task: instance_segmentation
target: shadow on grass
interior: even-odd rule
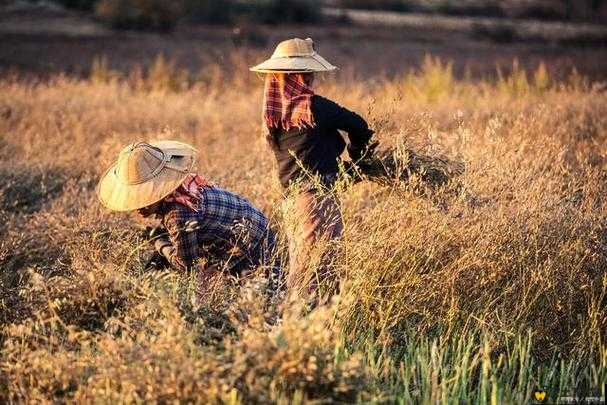
[[[68,174],[63,169],[59,168],[23,165],[19,166],[8,165],[6,166],[0,166],[0,178],[2,178],[2,185],[0,185],[0,212],[3,211],[7,214],[31,214],[41,210],[43,206],[58,196],[61,192],[68,178]]]

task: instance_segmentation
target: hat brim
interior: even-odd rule
[[[105,173],[100,180],[96,190],[100,201],[104,207],[114,211],[130,211],[139,209],[155,203],[166,197],[179,187],[183,181],[194,168],[196,150],[188,145],[174,141],[158,141],[149,143],[161,149],[172,156],[166,167],[159,172],[155,177],[143,183],[135,184],[125,183],[118,178],[117,171],[118,162],[114,163]]]
[[[150,141],[149,144],[162,150],[163,152],[173,156],[195,156],[198,152],[198,150],[190,145],[182,142],[171,140],[157,140],[153,141]]]
[[[302,57],[273,57],[255,66],[250,68],[250,71],[262,73],[303,73],[330,72],[339,69],[317,54],[314,55]]]

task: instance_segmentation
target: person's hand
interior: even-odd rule
[[[363,148],[355,148],[352,144],[348,148],[348,153],[353,163],[357,165],[366,160],[374,160],[375,149],[379,146],[379,141],[374,141],[369,143]]]
[[[172,247],[172,244],[168,237],[169,236],[158,236],[153,242],[155,250],[160,254],[165,257],[167,257],[167,255],[163,250],[167,249]]]
[[[149,241],[149,242],[153,244],[160,237],[168,235],[168,233],[165,227],[163,226],[154,226],[156,227],[147,226],[142,232],[142,238]]]
[[[367,146],[363,155],[363,158],[372,158],[374,157],[376,148],[380,145],[379,141],[375,140],[377,141],[370,142]]]
[[[149,271],[158,271],[166,269],[170,267],[170,265],[168,261],[160,252],[154,251],[151,256],[144,266],[144,271],[148,272]]]

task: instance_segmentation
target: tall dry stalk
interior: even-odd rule
[[[544,386],[551,400],[579,389],[596,387],[607,380],[606,317],[607,259],[606,178],[607,98],[604,88],[573,76],[571,82],[555,83],[542,70],[523,79],[520,70],[496,83],[459,82],[452,77],[449,66],[430,58],[421,73],[379,82],[323,82],[319,91],[368,116],[384,148],[401,152],[386,156],[398,171],[389,184],[343,182],[339,186],[346,229],[337,264],[342,281],[342,293],[331,306],[302,318],[261,296],[254,284],[240,288],[227,282],[217,293],[217,299],[201,307],[193,301],[195,277],[171,272],[144,274],[135,224],[129,217],[103,211],[93,194],[97,179],[123,145],[136,139],[177,137],[200,149],[200,171],[223,186],[245,195],[270,216],[273,226],[284,237],[280,190],[269,151],[259,133],[261,90],[254,80],[229,84],[217,69],[201,83],[160,91],[141,85],[146,72],[109,80],[77,80],[61,77],[34,84],[23,80],[0,80],[0,278],[0,321],[1,325],[0,398],[12,401],[182,401],[231,403],[305,401],[314,399],[343,401],[520,403],[528,401],[535,386]],[[400,176],[417,159],[417,168],[433,163],[460,162],[466,166],[451,181],[419,194],[425,179],[423,171]],[[161,77],[174,77],[166,63]],[[444,158],[426,162],[421,156]]]

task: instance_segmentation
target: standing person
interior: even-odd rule
[[[224,271],[235,276],[264,265],[274,277],[278,269],[274,265],[275,237],[265,216],[247,200],[240,196],[211,184],[194,171],[196,150],[189,145],[174,141],[135,142],[122,150],[117,160],[102,177],[97,188],[98,197],[106,208],[116,211],[135,211],[143,217],[154,217],[160,220],[162,227],[157,230],[153,241],[156,250],[173,268],[183,271],[193,269],[198,270],[199,288],[199,297],[209,290],[209,284]]]
[[[289,252],[290,262],[287,286],[294,295],[304,298],[311,293],[313,301],[320,299],[318,290],[319,282],[336,275],[331,270],[333,255],[330,249],[318,252],[319,260],[316,272],[308,272],[306,268],[313,259],[313,250],[317,247],[322,249],[326,242],[336,242],[341,238],[343,227],[339,201],[332,191],[327,193],[337,179],[340,157],[347,145],[339,130],[347,132],[349,143],[347,150],[352,161],[356,163],[372,152],[370,142],[373,132],[363,118],[330,100],[314,93],[313,84],[315,73],[333,71],[338,69],[316,53],[312,39],[295,38],[281,42],[276,48],[271,58],[249,70],[265,74],[265,83],[263,113],[263,124],[267,131],[266,136],[277,162],[280,182],[289,192],[296,223],[289,241]]]

